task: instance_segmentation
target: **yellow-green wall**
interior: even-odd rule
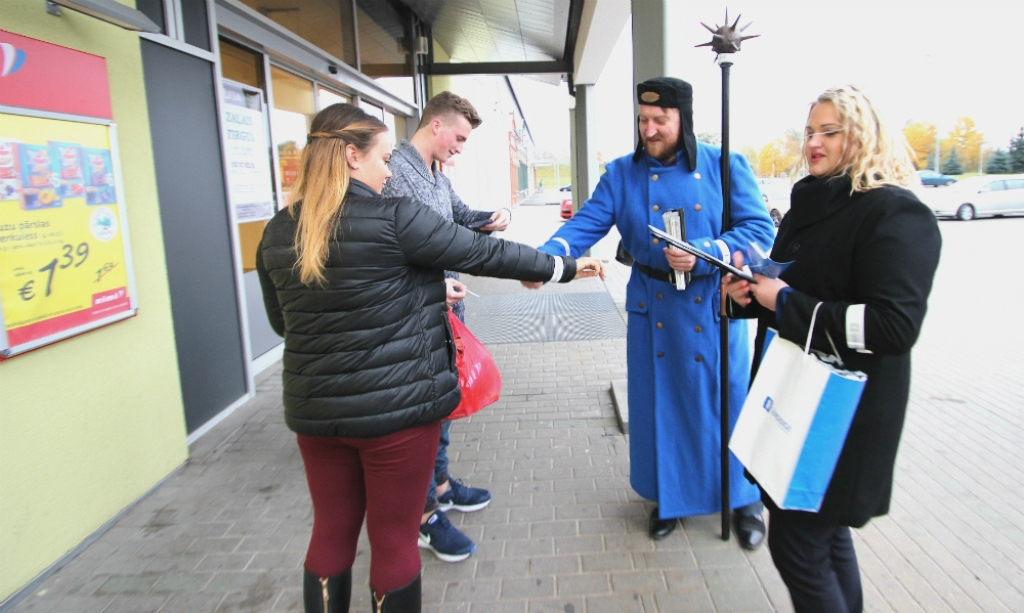
[[[117,124],[139,310],[136,317],[0,362],[0,602],[11,595],[164,478],[187,458],[186,434],[176,357],[138,35],[64,8],[61,18],[46,14],[43,0],[1,0],[0,29],[106,57],[114,117]]]

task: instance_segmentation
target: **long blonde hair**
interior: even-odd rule
[[[843,158],[836,170],[840,174],[850,175],[853,192],[863,192],[887,185],[907,187],[915,182],[915,166],[912,160],[910,147],[902,133],[892,134],[886,128],[877,109],[866,94],[854,84],[829,89],[822,93],[811,106],[811,110],[819,104],[829,102],[833,104],[841,120],[844,136]],[[806,145],[801,155],[797,171],[798,175],[807,172]]]
[[[328,258],[330,241],[342,212],[350,178],[346,155],[346,146],[351,144],[363,152],[370,150],[379,135],[388,129],[384,123],[354,106],[342,103],[329,106],[315,116],[301,157],[300,170],[294,192],[296,205],[301,200],[295,239],[296,260],[300,281],[307,286],[326,284],[324,268]],[[291,213],[295,217],[295,206]]]

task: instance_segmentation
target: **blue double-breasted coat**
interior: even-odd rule
[[[711,513],[721,509],[720,446],[720,277],[715,267],[699,260],[685,291],[640,272],[635,265],[626,292],[631,485],[640,496],[657,502],[663,519]],[[750,169],[743,156],[731,156],[731,230],[722,234],[721,149],[698,142],[696,170],[692,170],[682,154],[673,166],[664,166],[645,154],[635,163],[631,154],[609,163],[592,197],[540,250],[552,254],[580,256],[615,225],[634,260],[652,268],[669,271],[663,244],[651,237],[647,224],[664,229],[662,214],[669,209],[683,209],[688,242],[719,258],[738,250],[744,252],[752,241],[766,251],[774,241],[774,229]],[[751,363],[746,321],[730,321],[730,420],[734,425],[748,388]],[[732,457],[730,502],[734,509],[759,500],[758,490],[744,478],[741,463]]]

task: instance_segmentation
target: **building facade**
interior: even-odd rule
[[[0,24],[0,247],[29,234],[5,227],[33,208],[68,217],[75,210],[89,212],[93,239],[53,245],[66,250],[50,262],[22,262],[0,248],[0,431],[0,611],[5,609],[62,565],[188,459],[188,445],[253,396],[256,376],[280,358],[282,341],[267,324],[254,268],[257,245],[269,217],[289,203],[311,119],[322,107],[347,101],[384,120],[398,139],[411,136],[428,95],[447,89],[469,98],[485,118],[464,154],[444,168],[466,203],[482,210],[514,205],[525,196],[531,183],[532,138],[510,81],[504,76],[481,77],[424,70],[436,61],[458,63],[458,28],[446,3],[415,0],[326,0],[294,3],[283,0],[136,0],[134,10],[116,0],[89,0],[100,12],[89,14],[34,0],[3,0]],[[11,351],[10,312],[32,292],[11,293],[12,279],[26,274],[49,297],[53,280],[89,268],[102,277],[118,267],[110,262],[95,270],[81,265],[115,234],[122,243],[127,281],[118,295],[121,313]],[[101,87],[58,62],[44,89],[53,100],[75,100],[83,90],[107,98],[106,116],[100,118],[22,108],[5,97],[50,53],[84,58],[106,72]],[[28,151],[79,152],[78,166],[52,168],[55,178],[69,171],[63,208],[46,184],[25,188],[39,177],[5,161],[11,148]],[[571,4],[552,34],[554,52],[572,54],[583,3],[553,0],[550,9]],[[107,149],[97,152],[84,141],[71,147],[58,133],[75,133],[81,123],[83,132],[109,134]],[[27,143],[21,130],[26,121],[62,128]],[[102,313],[111,296],[93,291],[91,313]],[[537,70],[557,73],[573,63],[564,58]],[[110,203],[94,195],[109,174]]]

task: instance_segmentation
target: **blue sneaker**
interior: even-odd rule
[[[458,479],[449,479],[450,488],[444,494],[436,497],[441,511],[456,510],[462,512],[474,512],[484,508],[491,502],[491,493],[484,489],[465,486]]]
[[[434,512],[426,522],[420,526],[418,547],[431,550],[440,560],[447,562],[459,562],[468,558],[475,551],[475,545],[472,540],[451,524],[444,513],[439,510]]]

